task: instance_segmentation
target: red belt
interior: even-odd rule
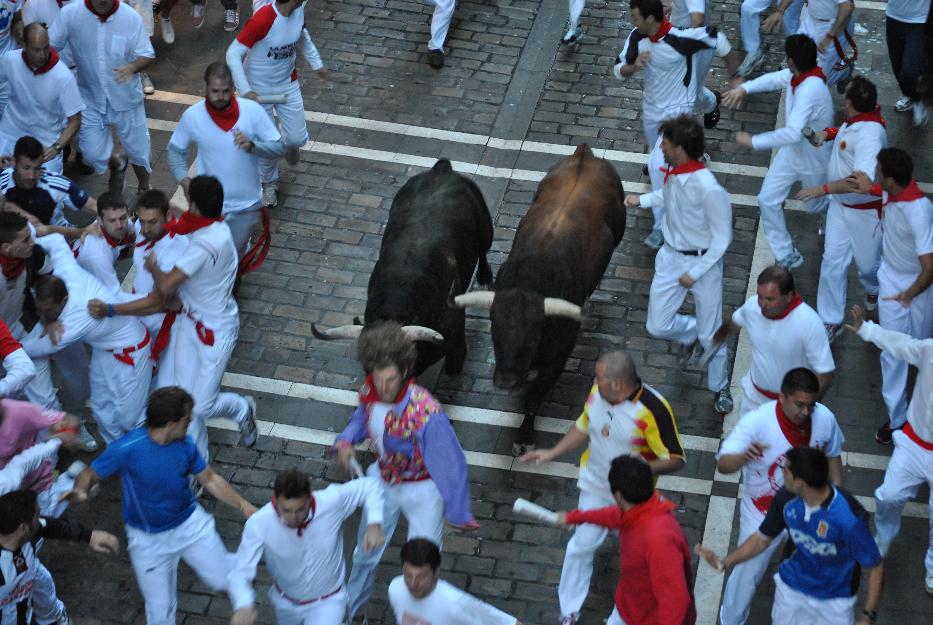
[[[907,437],[924,449],[928,451],[933,451],[933,443],[927,441],[919,437],[908,421],[902,429],[902,430]]]
[[[754,388],[761,394],[770,400],[776,400],[779,398],[779,394],[771,391],[766,390],[762,388],[753,382],[752,383]]]
[[[134,366],[134,361],[130,354],[148,345],[150,341],[150,334],[147,328],[143,342],[142,340],[138,345],[125,348],[121,351],[110,350],[112,353],[115,359],[130,366]]]
[[[214,345],[214,332],[205,326],[202,322],[192,315],[190,311],[186,310],[184,311],[188,318],[195,322],[196,332],[199,339],[205,345],[210,347]]]
[[[334,596],[342,590],[342,584],[335,590],[329,593],[314,599],[306,600],[297,600],[290,597],[280,588],[276,582],[274,582],[274,586],[281,596],[290,602],[296,605],[309,605]]]
[[[842,204],[844,207],[856,210],[867,210],[874,209],[877,213],[880,220],[882,217],[882,201],[879,199],[871,201],[857,204]]]

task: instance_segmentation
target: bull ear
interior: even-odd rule
[[[442,344],[444,340],[443,335],[435,330],[424,326],[408,325],[402,327],[402,330],[411,341],[426,341],[435,344]]]
[[[566,300],[559,298],[554,298],[546,297],[544,300],[544,316],[554,316],[567,318],[578,322],[582,320],[582,311],[581,307]]]
[[[324,330],[318,330],[312,322],[311,330],[314,337],[320,340],[349,339],[358,339],[363,328],[361,325],[346,325]]]
[[[492,291],[472,291],[454,297],[454,302],[457,307],[462,308],[469,306],[474,306],[490,309],[496,294]]]

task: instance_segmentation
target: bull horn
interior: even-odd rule
[[[426,341],[435,344],[441,344],[444,340],[444,336],[435,330],[424,326],[412,325],[402,326],[402,330],[411,341]]]
[[[486,308],[490,308],[493,302],[495,295],[494,291],[475,291],[466,293],[454,297],[454,302],[458,307],[463,308],[470,306],[474,306]]]
[[[311,328],[312,334],[316,339],[323,340],[346,339],[358,339],[363,328],[361,325],[346,325],[324,330],[318,330],[313,322]]]
[[[581,307],[566,300],[559,298],[546,297],[544,300],[544,312],[545,316],[551,316],[564,317],[578,322],[582,320],[582,311]]]

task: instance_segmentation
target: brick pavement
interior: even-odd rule
[[[510,138],[641,151],[640,81],[615,82],[608,73],[628,31],[626,2],[593,2],[583,13],[588,39],[576,55],[557,49],[556,41],[528,41],[528,33],[552,32],[563,20],[564,5],[548,6],[534,2],[461,3],[451,28],[449,64],[438,74],[423,63],[430,8],[419,3],[365,0],[361,2],[320,2],[308,9],[309,29],[336,81],[334,90],[322,89],[313,77],[302,79],[307,109]],[[363,313],[366,286],[392,196],[417,167],[311,152],[294,168],[284,167],[279,207],[274,211],[274,245],[264,268],[246,278],[240,294],[242,338],[228,369],[239,373],[343,389],[353,389],[361,379],[350,344],[312,341],[309,324],[340,325]],[[469,535],[451,534],[445,544],[445,577],[531,623],[555,623],[557,615],[555,591],[566,535],[512,518],[509,505],[520,495],[559,509],[572,506],[577,499],[573,480],[471,467],[471,483],[481,530]],[[643,326],[653,260],[640,243],[650,226],[649,213],[631,211],[626,235],[590,305],[577,348],[542,412],[550,417],[573,418],[586,394],[598,351],[618,345],[634,353],[642,376],[672,400],[683,433],[718,438],[722,428],[699,373],[675,368],[669,344],[647,337]],[[78,623],[143,623],[140,600],[126,559],[110,560],[70,545],[48,544],[45,557]],[[274,471],[297,464],[319,480],[342,480],[346,477],[325,462],[321,445],[264,437],[255,451],[238,449],[230,432],[211,430],[212,451],[219,470],[257,504],[267,500]],[[876,352],[848,335],[833,350],[849,373],[833,385],[826,401],[838,413],[848,437],[847,450],[884,454],[870,439],[881,412]],[[204,66],[221,55],[231,36],[219,30],[219,12],[212,6],[205,29],[192,34],[176,13],[177,43],[171,48],[156,42],[160,62],[151,74],[160,90],[199,94]],[[312,124],[316,140],[537,170],[544,170],[558,157],[497,151]],[[520,399],[495,389],[491,382],[493,359],[486,316],[468,318],[468,360],[460,377],[440,376],[435,387],[440,400],[456,405],[516,411]],[[926,520],[906,519],[903,539],[894,545],[895,583],[888,584],[880,623],[909,622],[930,608],[914,594]],[[774,126],[776,95],[755,97],[743,111],[725,113],[719,128],[708,135],[716,161],[766,166],[768,154],[740,152],[730,142],[731,130],[761,131]],[[530,181],[479,179],[497,225],[491,264],[500,265],[535,187]],[[724,303],[730,310],[743,301],[758,221],[755,208],[735,207],[736,238],[726,258]],[[258,394],[261,418],[324,430],[339,429],[346,407]],[[179,623],[226,623],[228,600],[212,594],[182,566]],[[597,555],[593,590],[585,608],[583,624],[601,623],[611,608],[611,594],[618,572],[612,540]],[[795,214],[790,221],[808,261],[798,274],[799,288],[813,303],[820,245],[814,216]],[[513,433],[510,429],[454,423],[466,450],[507,454]],[[709,496],[670,492],[691,543],[703,537]],[[92,506],[72,511],[75,517],[118,531],[119,494],[111,482]],[[367,610],[371,622],[393,623],[385,602],[385,586],[396,573],[400,530],[378,574],[375,598]],[[885,87],[886,52],[874,33],[863,50],[864,65]],[[692,452],[683,475],[712,480],[714,461],[709,452]],[[878,471],[848,469],[849,484],[858,495],[869,495],[882,476]],[[736,41],[738,2],[714,3],[713,14]],[[172,189],[164,164],[165,132],[153,131],[157,185]],[[231,549],[242,526],[234,512],[218,507],[219,527]],[[538,91],[522,94],[518,68],[538,71],[542,57],[548,64]],[[730,192],[755,194],[760,181],[752,176],[722,176]],[[149,118],[177,121],[184,106],[149,101]],[[771,590],[765,587],[756,601],[750,623],[767,623]],[[893,135],[912,144],[924,140],[899,117],[890,121]],[[861,21],[878,34],[882,13],[862,11]],[[713,495],[735,497],[736,484],[715,482]],[[620,166],[624,180],[641,181],[640,166]],[[919,166],[920,179],[933,180],[928,157]],[[897,96],[888,89],[881,97],[888,107]],[[781,56],[770,51],[766,61],[776,66]],[[269,579],[258,579],[261,600]],[[348,549],[354,541],[353,527],[345,535]],[[854,301],[859,291],[853,278],[850,290]],[[764,37],[777,50],[779,37]],[[544,443],[557,437],[538,433]],[[264,609],[261,622],[273,622]]]

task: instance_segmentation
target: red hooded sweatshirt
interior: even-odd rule
[[[567,513],[567,523],[572,524],[588,523],[619,530],[620,558],[620,577],[615,594],[615,604],[619,614],[627,625],[695,625],[696,615],[692,586],[692,555],[682,530],[673,513],[675,505],[654,493],[650,499],[624,512],[617,506],[585,511],[575,510]]]

